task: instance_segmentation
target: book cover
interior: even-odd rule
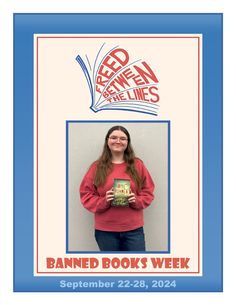
[[[128,200],[128,196],[130,193],[130,180],[126,179],[114,179],[113,189],[114,191],[114,199],[112,202],[112,206],[119,206],[117,207],[123,206],[127,206],[129,205]]]

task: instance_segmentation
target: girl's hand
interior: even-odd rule
[[[106,193],[106,201],[109,202],[113,200],[114,198],[114,192],[112,188],[110,191],[109,189]]]
[[[128,202],[132,204],[133,202],[133,205],[136,201],[136,198],[134,193],[131,192],[128,197]]]

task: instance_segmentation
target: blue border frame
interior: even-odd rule
[[[163,123],[167,124],[168,130],[168,168],[167,170],[168,188],[167,192],[168,196],[168,200],[167,204],[168,208],[168,218],[167,216],[168,224],[168,249],[165,251],[147,251],[144,253],[156,253],[161,254],[166,253],[170,253],[170,233],[171,229],[170,224],[170,212],[171,208],[170,203],[171,199],[170,198],[170,181],[171,183],[170,174],[170,148],[171,142],[170,138],[171,132],[170,127],[171,123],[169,120],[163,121],[165,120],[153,120],[149,121],[145,120],[128,120],[130,121],[124,120],[106,120],[102,121],[100,120],[92,121],[94,120],[89,121],[81,120],[67,120],[66,123],[66,253],[68,254],[85,253],[89,253],[104,254],[104,252],[94,251],[69,251],[68,248],[68,239],[69,229],[68,222],[69,224],[68,202],[68,196],[69,196],[68,192],[69,186],[68,181],[69,183],[68,172],[68,159],[69,151],[68,147],[69,129],[69,124],[72,123],[128,123],[145,123],[150,124],[148,123],[157,124]],[[111,253],[118,253],[120,252],[109,252]],[[129,252],[132,253],[136,253],[134,252]]]
[[[60,280],[73,281],[98,281],[100,277],[66,277],[61,276],[45,277],[33,277],[33,270],[33,197],[34,176],[33,171],[33,82],[33,33],[97,34],[122,33],[175,34],[192,34],[197,33],[203,35],[203,140],[202,144],[203,150],[203,197],[203,276],[169,276],[160,276],[154,277],[137,276],[135,280],[144,281],[150,288],[132,286],[119,288],[117,284],[122,277],[101,277],[108,281],[112,281],[116,283],[113,288],[95,288],[83,287],[76,291],[84,292],[93,291],[127,291],[131,292],[152,291],[164,292],[199,291],[223,291],[223,285],[223,183],[223,45],[223,14],[218,13],[194,14],[154,14],[88,14],[14,14],[14,291],[39,291],[72,292],[72,287],[60,288]],[[152,281],[176,281],[177,287],[152,287]],[[133,277],[125,277],[125,280],[135,281]]]

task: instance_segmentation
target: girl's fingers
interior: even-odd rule
[[[133,203],[135,203],[136,199],[134,194],[133,193],[129,195],[128,202]]]
[[[113,200],[114,198],[114,194],[113,190],[110,190],[106,192],[106,200],[109,201]]]

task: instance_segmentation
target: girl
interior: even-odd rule
[[[95,238],[101,251],[145,251],[145,241],[143,227],[144,223],[143,216],[143,209],[149,206],[154,198],[153,192],[154,190],[154,183],[148,171],[141,160],[135,157],[131,142],[130,135],[126,128],[119,126],[114,126],[108,131],[106,136],[102,154],[99,159],[92,164],[82,180],[80,187],[80,195],[81,201],[84,207],[95,214]],[[128,179],[130,183],[130,191],[128,197],[128,207],[120,206],[117,207],[112,205],[114,198],[114,179]]]

